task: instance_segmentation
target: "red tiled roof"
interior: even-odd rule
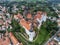
[[[22,15],[18,13],[17,17],[19,18],[23,18],[21,19],[20,20],[20,24],[26,28],[28,30],[30,30],[31,26],[30,24],[32,23],[30,21],[26,21],[22,16]],[[37,11],[37,13],[34,17],[34,18],[33,22],[37,23],[36,19],[39,18],[37,19],[41,19],[43,12],[41,11]],[[32,17],[32,16],[29,12],[27,15],[28,20],[29,19],[33,18]],[[37,25],[35,24],[34,24],[35,26]]]
[[[26,28],[28,29],[26,30],[30,30],[30,22],[28,22],[23,19],[21,19],[20,22],[20,24]]]
[[[19,18],[23,18],[21,19],[20,20],[20,24],[26,28],[28,30],[30,30],[30,24],[29,26],[30,22],[26,21],[21,14],[18,13],[18,15],[15,15]],[[31,18],[31,14],[27,14],[29,15],[26,17]]]
[[[32,16],[29,12],[27,15],[28,20],[29,19],[33,18],[32,17]]]
[[[2,36],[2,38],[0,40],[0,45],[9,45],[10,43],[10,39],[7,37]],[[5,39],[5,40],[4,41],[4,39]]]
[[[42,11],[37,11],[37,13],[34,17],[34,19],[38,19],[37,18],[41,19],[42,15]]]
[[[23,18],[23,17],[19,12],[17,15],[18,18]]]
[[[38,14],[34,16],[34,19],[38,19],[37,18],[41,19],[42,16],[39,14]]]
[[[20,19],[24,17],[19,13],[18,14],[13,16],[16,18],[19,18]]]
[[[37,15],[38,14],[42,15],[43,12],[41,11],[37,11]]]
[[[9,34],[12,41],[14,45],[15,45],[20,42],[18,42],[18,41],[12,33],[11,31]]]

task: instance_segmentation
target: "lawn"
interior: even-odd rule
[[[43,45],[45,41],[46,42],[49,38],[50,37],[48,31],[42,26],[40,29],[37,39],[33,42],[26,41],[18,32],[17,35],[15,34],[16,37],[18,37],[18,39],[22,41],[24,44],[24,42],[28,44],[29,45]]]
[[[27,45],[27,41],[23,40],[25,39],[18,33],[14,32],[13,33],[15,36],[19,41],[20,43],[20,41],[24,44],[22,45]]]
[[[24,36],[23,38],[19,33],[20,33],[22,32],[17,32],[15,33],[14,31],[14,34],[19,41],[22,41],[23,44],[26,45],[24,44],[29,45],[44,45],[42,44],[48,40],[50,36],[47,34],[49,34],[47,30],[46,30],[44,26],[47,24],[45,23],[40,27],[39,31],[38,29],[36,29],[37,31],[35,32],[40,32],[36,35],[39,35],[35,37],[37,37],[35,41],[34,42],[30,42],[25,39],[24,40]],[[16,22],[13,23],[14,25],[15,28],[16,26],[15,30],[17,27],[16,28],[17,24]],[[23,29],[22,30],[20,26],[20,31],[23,30]],[[23,32],[24,32],[25,31],[23,31]]]
[[[42,43],[43,43],[47,40],[49,39],[49,35],[47,34],[50,34],[46,31],[48,30],[46,30],[42,27],[39,32],[37,39],[35,42],[37,43],[35,44],[42,45]]]
[[[23,38],[19,33],[20,33],[22,32],[17,32],[15,33],[14,31],[14,34],[19,41],[22,41],[23,44],[26,45],[24,44],[29,45],[44,45],[42,44],[48,40],[50,36],[47,34],[49,34],[47,30],[46,30],[44,26],[46,25],[44,23],[43,26],[40,27],[39,32],[37,35],[38,35],[35,41],[34,42],[30,42],[25,39],[24,40],[24,36]],[[35,29],[37,30],[39,29]],[[15,25],[16,25],[16,24],[15,23]],[[20,30],[21,30],[21,29],[20,28]],[[37,32],[38,31],[36,31],[36,32]]]

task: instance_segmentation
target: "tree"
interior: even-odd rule
[[[56,21],[52,22],[51,20],[47,20],[46,22],[46,26],[45,27],[48,32],[52,31],[53,30],[57,31],[58,30],[57,23]]]

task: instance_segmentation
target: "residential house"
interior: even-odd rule
[[[44,12],[45,13],[38,11],[36,15],[34,17],[35,23],[36,21],[40,24],[38,24],[38,29],[39,29],[43,21],[45,22],[47,18],[47,14]]]
[[[15,37],[11,31],[9,34],[9,36],[13,44],[14,45],[24,45],[18,41]]]

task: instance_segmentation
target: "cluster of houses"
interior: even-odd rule
[[[58,23],[59,28],[60,26],[60,10],[58,14],[59,18],[57,21]]]
[[[12,32],[8,33],[7,31],[5,34],[0,33],[0,45],[24,45],[16,39]]]
[[[56,34],[51,37],[48,41],[46,45],[60,45],[60,11],[56,8],[55,7],[55,11],[58,15],[58,19],[56,20],[58,25],[59,29]]]
[[[11,23],[12,17],[7,11],[7,8],[5,6],[1,6],[0,4],[0,31],[5,31],[9,29],[7,28],[12,29]],[[0,33],[0,45],[24,45],[18,41],[15,37],[12,32],[8,33],[7,31],[4,35],[4,33]]]
[[[36,35],[34,30],[33,27],[37,27],[39,29],[42,24],[42,22],[45,22],[47,17],[47,13],[46,12],[38,11],[37,12],[35,16],[33,16],[29,11],[26,15],[26,18],[23,17],[25,16],[23,16],[19,13],[16,15],[14,15],[14,19],[18,21],[19,19],[19,23],[25,30],[25,31],[29,37],[29,41],[33,41],[33,40],[35,36]]]
[[[53,8],[58,15],[59,18],[57,19],[58,27],[60,27],[60,10],[57,8],[53,7]]]
[[[12,29],[12,28],[11,24],[10,26],[12,18],[10,14],[7,12],[6,11],[6,7],[4,7],[0,6],[0,30],[7,30],[8,28]]]
[[[52,40],[48,40],[50,41],[46,44],[48,45],[60,45],[60,32],[59,32],[50,39]]]
[[[20,22],[18,23],[24,28],[26,33],[29,37],[29,41],[33,41],[33,40],[36,35],[35,30],[32,28],[37,27],[39,29],[42,24],[42,22],[45,22],[47,17],[47,13],[45,12],[39,11],[38,10],[34,16],[29,12],[26,14],[26,17],[23,13],[23,15],[19,13],[15,15],[14,15],[14,19]],[[7,7],[3,6],[0,5],[0,31],[5,30],[12,29],[11,23],[12,17],[10,13],[8,13],[7,9],[8,11]],[[8,33],[6,31],[6,35],[5,35],[2,33],[0,33],[0,44],[3,45],[22,45],[22,43],[19,43],[19,42],[14,36],[12,32]],[[19,10],[18,9],[17,7],[16,9],[16,5],[13,5],[12,12],[14,13]],[[23,11],[25,8],[25,6],[22,6]],[[24,13],[26,13],[26,9],[25,12]],[[26,18],[23,17],[25,16]],[[10,8],[9,6],[8,8]],[[7,35],[8,34],[10,35]],[[8,42],[8,43],[7,44],[7,42]]]
[[[0,45],[24,45],[22,43],[18,41],[16,37],[15,37],[11,31],[10,33],[6,30],[14,28],[11,26],[12,16],[8,11],[8,9],[11,7],[5,7],[7,6],[0,5],[0,31],[6,31],[4,34],[4,32],[2,33],[0,32]],[[13,14],[15,10],[15,13],[17,9],[18,10],[15,5],[14,5],[12,9]]]

